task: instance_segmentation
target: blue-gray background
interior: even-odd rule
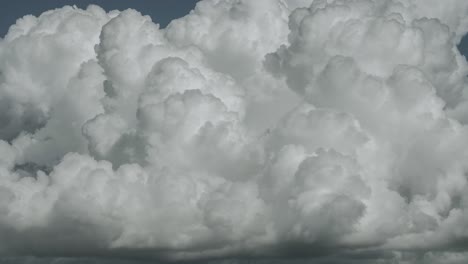
[[[7,32],[9,27],[19,18],[25,15],[30,14],[37,16],[43,12],[52,9],[61,7],[65,5],[75,5],[81,8],[85,8],[90,4],[96,4],[108,11],[116,9],[123,10],[130,8],[136,9],[145,15],[150,15],[153,21],[160,24],[164,28],[172,19],[182,17],[192,10],[199,0],[16,0],[14,1],[2,1],[0,12],[0,36],[3,37]]]

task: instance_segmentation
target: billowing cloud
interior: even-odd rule
[[[177,260],[228,256],[311,257],[318,263],[464,263],[467,259],[464,249],[468,240],[468,95],[466,87],[467,62],[455,47],[468,27],[468,3],[464,0],[439,1],[406,0],[224,1],[206,0],[198,3],[194,11],[161,29],[150,18],[132,10],[106,12],[96,5],[85,9],[66,7],[19,19],[0,43],[0,255],[33,255],[68,256],[93,255],[142,257]]]

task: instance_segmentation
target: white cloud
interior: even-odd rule
[[[316,259],[318,264],[342,260],[346,254],[381,262],[463,263],[466,253],[453,253],[467,242],[468,197],[467,193],[468,145],[466,81],[467,64],[456,48],[456,43],[465,32],[467,6],[463,0],[450,0],[443,8],[418,0],[215,1],[208,0],[199,3],[194,11],[161,30],[147,17],[133,10],[106,12],[95,5],[83,10],[70,7],[49,11],[38,17],[27,16],[19,20],[0,43],[0,235],[0,251],[3,255],[20,254],[73,255],[120,254],[177,259],[232,255],[261,255],[266,256],[317,255],[325,249],[332,256]],[[413,252],[424,250],[424,256]]]

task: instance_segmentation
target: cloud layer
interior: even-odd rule
[[[222,1],[206,0],[198,3],[194,11],[161,29],[150,18],[132,10],[107,12],[95,5],[84,10],[68,7],[49,11],[38,17],[28,16],[19,19],[0,43],[0,254],[5,255],[117,255],[179,259],[230,256],[317,257],[318,263],[369,261],[421,263],[462,263],[468,257],[462,252],[468,242],[468,123],[467,62],[455,47],[468,27],[468,1],[460,0],[440,1],[406,0]]]

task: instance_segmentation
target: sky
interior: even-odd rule
[[[468,0],[441,0],[325,0],[205,0],[198,2],[182,1],[102,1],[90,7],[86,1],[16,1],[2,5],[0,51],[0,263],[182,263],[388,264],[457,264],[468,263],[468,114],[468,61],[455,47],[468,31]]]
[[[464,36],[461,40],[458,46],[456,47],[460,50],[461,54],[462,54],[466,57],[468,57],[468,36]]]

